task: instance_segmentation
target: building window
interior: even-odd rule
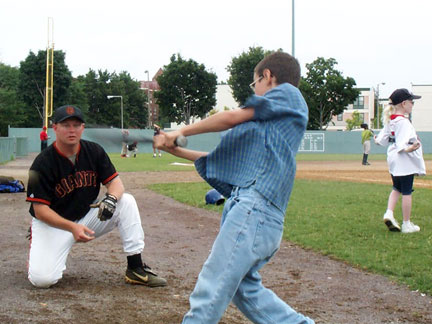
[[[360,116],[360,120],[364,123],[365,119],[364,120],[365,114],[364,113],[360,113],[359,116]]]
[[[339,114],[337,116],[337,121],[343,121],[343,113]]]
[[[353,109],[364,109],[364,96],[359,96],[355,101],[353,104]]]

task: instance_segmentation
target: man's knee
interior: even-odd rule
[[[48,288],[57,283],[59,278],[57,276],[53,275],[40,274],[32,273],[29,270],[28,278],[31,283],[36,287],[41,288]]]
[[[134,208],[138,209],[137,203],[133,195],[132,195],[128,193],[124,193],[118,203],[118,207],[126,208],[127,209]]]
[[[128,193],[124,193],[118,203],[117,207],[120,211],[120,218],[124,218],[125,217],[131,219],[135,219],[140,221],[140,217],[138,207],[135,199],[132,195]]]

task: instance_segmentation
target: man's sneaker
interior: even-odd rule
[[[151,287],[157,287],[166,286],[167,282],[164,278],[158,277],[157,274],[152,271],[151,268],[144,264],[144,266],[139,268],[133,269],[127,268],[125,279],[127,283],[143,285]]]
[[[402,225],[402,233],[411,233],[418,232],[420,231],[420,227],[411,222],[404,222]]]
[[[396,232],[400,232],[401,231],[400,226],[396,220],[395,220],[393,215],[387,212],[384,215],[383,220],[386,225],[390,231]]]

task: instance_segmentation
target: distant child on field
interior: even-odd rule
[[[363,148],[363,159],[362,164],[365,165],[370,165],[367,160],[368,160],[368,155],[370,151],[371,145],[370,140],[373,136],[373,131],[372,131],[368,128],[368,124],[365,123],[360,126],[365,130],[363,130],[361,135]]]
[[[154,136],[155,146],[174,155],[194,161],[197,171],[208,183],[225,197],[229,197],[225,203],[222,215],[220,231],[216,238],[209,256],[200,273],[195,288],[190,297],[190,311],[184,316],[183,324],[200,323],[212,324],[218,323],[231,301],[254,323],[286,323],[307,324],[315,322],[291,308],[271,290],[263,286],[259,271],[276,253],[281,243],[285,213],[293,186],[296,169],[295,157],[306,128],[308,117],[308,108],[298,88],[300,77],[300,66],[297,60],[289,54],[277,52],[266,57],[255,67],[253,81],[250,85],[255,94],[248,99],[242,108],[228,111],[222,111],[196,123],[188,125],[179,130],[167,133],[161,131],[159,136]],[[174,141],[179,135],[188,136],[204,133],[228,130],[218,146],[211,153],[195,151],[175,146]]]
[[[121,157],[126,157],[127,155],[127,151],[129,136],[129,131],[127,130],[122,130],[122,144]]]
[[[134,155],[134,158],[136,158],[136,155],[138,151],[138,145],[137,147],[138,142],[136,141],[132,142],[134,143],[128,145],[127,148],[130,153]],[[127,156],[129,156],[128,154]]]
[[[393,183],[393,188],[389,196],[387,209],[383,219],[390,231],[401,231],[400,226],[393,216],[393,212],[400,195],[402,193],[402,212],[403,216],[402,233],[411,233],[420,231],[420,227],[410,221],[412,204],[412,196],[414,175],[425,175],[426,173],[423,157],[422,147],[414,128],[409,120],[406,116],[410,114],[413,108],[414,100],[422,97],[413,94],[406,89],[397,89],[390,95],[390,105],[383,111],[384,128],[375,139],[375,142],[380,145],[389,145],[387,152],[387,160]]]
[[[156,148],[154,142],[153,144],[153,157],[155,158],[157,155],[158,152],[160,158],[162,155],[159,149]],[[154,127],[154,136],[158,135],[160,132],[160,128],[159,126],[155,124]]]
[[[41,132],[40,133],[41,148],[41,152],[45,149],[46,149],[48,145],[47,145],[49,137],[47,134],[47,127],[45,126],[43,126],[43,128]]]

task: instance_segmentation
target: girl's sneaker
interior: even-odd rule
[[[384,215],[383,220],[386,225],[390,231],[399,232],[401,231],[400,226],[391,213],[387,212]]]
[[[408,222],[404,222],[402,225],[402,233],[411,233],[418,232],[420,231],[420,227],[409,221]]]

